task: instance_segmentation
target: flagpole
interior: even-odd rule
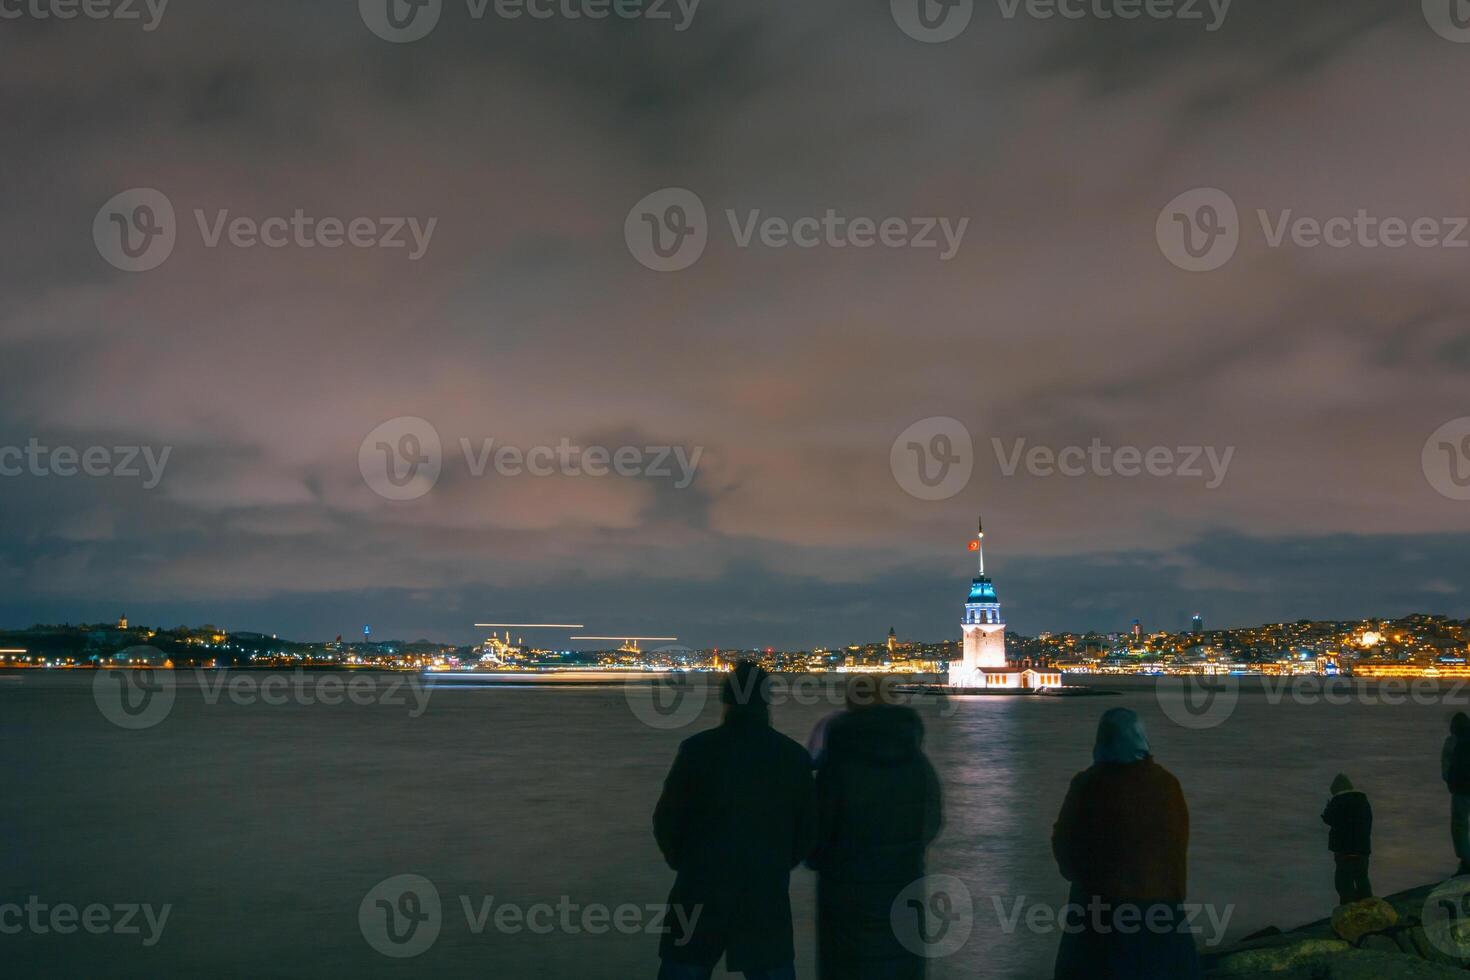
[[[984,573],[983,529],[983,520],[977,518],[977,546],[979,565],[979,573],[982,577]]]

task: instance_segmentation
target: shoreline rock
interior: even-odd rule
[[[1285,932],[1271,926],[1227,948],[1202,952],[1205,977],[1238,980],[1445,980],[1470,976],[1470,878],[1459,878],[1337,908],[1331,916]]]

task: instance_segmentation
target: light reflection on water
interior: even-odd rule
[[[175,907],[161,942],[151,950],[117,936],[0,936],[0,948],[16,972],[107,976],[206,972],[259,975],[652,977],[657,940],[648,935],[473,935],[464,924],[459,897],[503,903],[659,904],[671,880],[651,839],[649,815],[679,739],[718,718],[715,703],[686,731],[658,731],[635,720],[620,688],[436,691],[422,718],[388,706],[209,704],[186,682],[168,719],[151,730],[124,732],[103,720],[92,699],[91,675],[47,673],[0,686],[0,758],[6,778],[0,797],[0,903],[35,894],[50,902],[171,902]],[[1057,936],[1002,932],[995,903],[1061,903],[1067,893],[1050,856],[1049,831],[1071,775],[1088,764],[1095,719],[1108,706],[1130,705],[1147,720],[1158,760],[1180,776],[1192,811],[1191,900],[1235,907],[1231,939],[1272,922],[1286,927],[1328,914],[1334,901],[1321,812],[1332,776],[1341,769],[1370,794],[1376,814],[1373,880],[1380,894],[1436,880],[1452,868],[1437,757],[1451,707],[1276,703],[1248,693],[1224,726],[1195,731],[1170,724],[1147,689],[1125,681],[1128,691],[1116,698],[971,700],[926,710],[929,750],[944,783],[947,827],[930,855],[930,871],[960,876],[975,896],[975,929],[964,950],[933,965],[932,977],[1048,976]],[[391,961],[371,951],[357,929],[357,903],[376,881],[408,871],[431,878],[443,897],[447,921],[437,943],[417,960]],[[812,877],[803,869],[793,877],[801,976],[812,976]],[[775,724],[800,742],[832,703],[779,706]]]

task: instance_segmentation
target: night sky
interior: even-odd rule
[[[1012,629],[1184,628],[1197,611],[1209,626],[1424,612],[1469,616],[1470,503],[1440,491],[1422,461],[1431,433],[1470,412],[1470,247],[1273,246],[1256,213],[1446,219],[1470,214],[1470,46],[1436,35],[1417,4],[1356,0],[1314,5],[1237,0],[1216,31],[1197,21],[1006,18],[998,3],[976,3],[969,28],[943,44],[908,37],[885,2],[707,0],[669,20],[475,17],[450,0],[431,34],[409,44],[375,37],[353,2],[171,2],[153,30],[126,20],[0,19],[0,447],[169,447],[162,478],[22,473],[0,477],[0,625],[129,618],[162,626],[207,622],[313,640],[351,633],[469,642],[475,620],[581,622],[597,633],[674,634],[690,646],[812,646],[882,638],[957,638],[976,514],[984,514],[988,563]],[[459,445],[702,447],[692,483],[656,476],[474,476]],[[942,248],[741,246],[725,211],[747,216],[969,219],[953,258]],[[254,219],[305,216],[435,221],[426,248],[326,247],[207,245],[220,213]],[[1109,446],[1233,449],[1224,477],[1004,474],[1015,442],[1058,449]],[[1168,258],[1155,231],[1166,204],[1194,188],[1221,188],[1239,209],[1239,249],[1220,269],[1186,272]],[[708,211],[705,252],[679,272],[646,269],[624,238],[631,208],[664,187],[692,190]],[[131,188],[156,188],[176,210],[174,250],[149,272],[116,269],[93,238],[100,208]],[[402,416],[427,420],[443,441],[442,471],[428,493],[398,501],[374,491],[359,464],[369,433]],[[972,438],[973,476],[940,501],[906,493],[889,459],[899,433],[930,416],[956,418]]]

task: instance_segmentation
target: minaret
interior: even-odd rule
[[[1004,644],[1005,624],[1001,617],[1000,606],[993,583],[984,571],[983,522],[977,522],[977,533],[972,549],[977,551],[979,564],[977,577],[973,577],[962,624],[963,638],[962,669],[966,671],[1003,668],[1007,666]]]

